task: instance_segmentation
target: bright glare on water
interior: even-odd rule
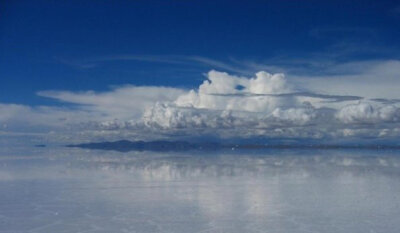
[[[345,233],[400,232],[400,151],[360,150],[274,150],[237,152],[233,151],[167,153],[137,152],[123,153],[106,151],[60,148],[27,148],[29,149],[2,150],[0,156],[0,233],[93,232],[171,232],[175,233],[202,232],[341,232]]]

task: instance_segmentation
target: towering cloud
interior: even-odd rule
[[[175,102],[176,105],[180,107],[189,107],[218,110],[231,110],[238,111],[261,112],[270,111],[280,106],[290,105],[293,104],[293,99],[272,98],[268,95],[289,93],[293,91],[288,84],[283,74],[276,74],[272,75],[266,72],[258,72],[254,78],[239,77],[230,75],[226,73],[214,71],[210,71],[208,74],[208,80],[204,81],[197,91],[193,90],[186,94],[179,97]],[[248,96],[250,95],[259,95],[257,96]]]
[[[289,95],[280,96],[280,95],[292,93],[293,89],[288,83],[283,74],[270,74],[266,72],[258,72],[254,78],[249,78],[233,76],[226,73],[214,71],[208,73],[208,79],[201,84],[198,90],[192,90],[180,96],[174,102],[160,103],[148,108],[144,114],[143,119],[145,126],[175,129],[206,128],[220,129],[235,128],[267,128],[280,122],[298,125],[303,125],[312,119],[315,114],[312,107],[308,105],[299,103],[296,97]]]

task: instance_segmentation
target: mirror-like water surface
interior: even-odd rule
[[[283,150],[235,152],[225,151],[201,154],[196,152],[170,153],[132,152],[128,153],[62,148],[31,148],[24,150],[2,150],[0,157],[0,232],[28,232],[35,233],[52,232],[242,232],[400,232],[400,153],[396,151],[340,150]]]

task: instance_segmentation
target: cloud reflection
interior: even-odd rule
[[[37,149],[37,154],[0,156],[1,171],[0,220],[10,232],[57,232],[61,230],[79,232],[219,232],[367,232],[372,231],[397,232],[400,201],[397,194],[400,190],[399,172],[400,158],[392,151],[364,151],[349,150],[343,151],[273,150],[248,154],[230,153],[220,154],[193,154],[179,153],[163,154],[144,152],[121,153],[72,149]],[[21,218],[25,220],[23,224],[18,223]]]

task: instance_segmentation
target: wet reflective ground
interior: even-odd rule
[[[358,150],[294,150],[236,151],[168,153],[134,152],[127,153],[55,147],[53,148],[3,149],[0,154],[0,232],[50,232],[185,232],[363,232],[400,232],[400,151]]]

